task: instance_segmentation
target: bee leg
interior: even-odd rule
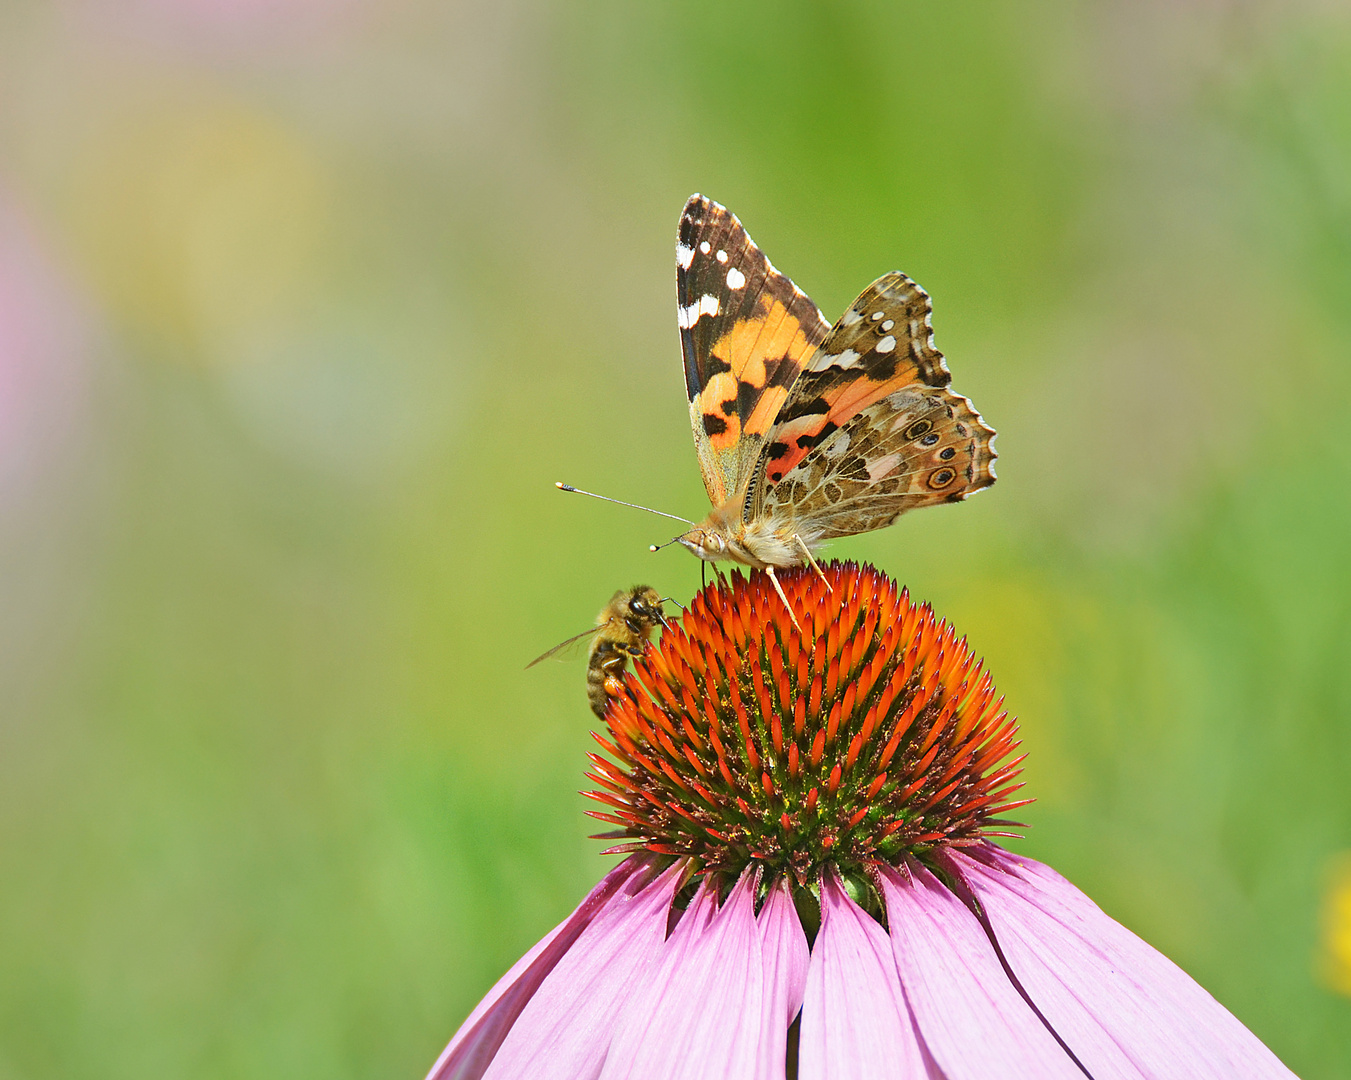
[[[766,571],[779,595],[786,607],[794,625],[802,635],[802,628],[798,621],[790,603],[781,585],[778,581],[773,566],[767,566]]]
[[[793,534],[793,538],[801,548],[808,561],[821,579],[826,585],[828,592],[833,593],[833,589],[825,575],[806,544],[797,534]]]

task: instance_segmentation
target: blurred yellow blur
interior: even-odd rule
[[[81,262],[112,316],[159,347],[156,353],[187,362],[225,363],[250,358],[237,344],[258,326],[269,326],[316,302],[324,274],[325,241],[331,224],[332,196],[330,179],[316,147],[293,125],[245,101],[212,100],[198,88],[165,87],[146,107],[109,117],[106,128],[73,155],[70,191],[74,240],[81,252]]]
[[[1322,924],[1323,933],[1318,963],[1320,975],[1329,987],[1342,995],[1351,996],[1351,853],[1343,852],[1332,861],[1324,898]]]

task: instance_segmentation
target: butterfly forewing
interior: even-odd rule
[[[688,200],[680,221],[677,249],[678,316],[692,428],[706,490],[715,507],[741,488],[760,457],[759,450],[789,396],[789,389],[830,329],[817,307],[785,276],[775,270],[733,214],[713,201],[696,194]]]

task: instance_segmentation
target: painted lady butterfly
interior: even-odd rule
[[[680,219],[677,252],[678,316],[692,428],[705,487],[714,509],[704,521],[676,539],[691,552],[708,561],[727,559],[767,570],[809,562],[822,541],[883,528],[908,509],[961,499],[995,482],[993,432],[967,400],[947,389],[951,377],[932,340],[930,296],[900,272],[887,273],[867,287],[832,328],[812,301],[770,263],[732,213],[697,193],[688,200]]]

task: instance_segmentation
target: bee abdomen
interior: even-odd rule
[[[631,648],[625,644],[604,640],[596,643],[591,655],[587,675],[587,694],[593,711],[599,717],[603,718],[609,701],[619,690],[629,657],[632,653]]]

